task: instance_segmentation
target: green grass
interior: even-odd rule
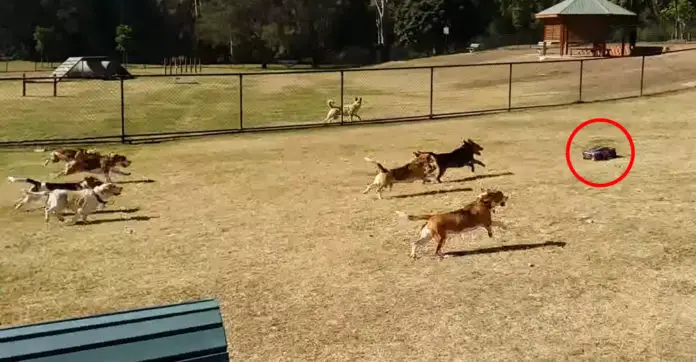
[[[0,141],[35,139],[109,136],[118,136],[121,130],[120,86],[118,81],[68,81],[58,83],[58,97],[53,97],[53,83],[28,83],[26,97],[21,97],[22,81],[0,80],[0,123]],[[174,77],[139,77],[124,82],[126,134],[234,129],[240,128],[240,99],[239,76],[201,76],[181,78],[197,84],[179,84]],[[243,127],[269,126],[321,122],[327,114],[326,99],[340,100],[340,72],[303,74],[250,73],[243,76]],[[360,114],[364,120],[426,115],[430,112],[430,69],[393,70],[388,68],[383,70],[344,73],[344,104],[350,103],[354,97],[363,97],[364,101]],[[433,74],[433,110],[434,114],[508,108],[509,67],[504,65],[436,69]],[[546,63],[513,65],[511,104],[516,107],[575,102],[579,97],[579,62]],[[582,97],[586,101],[639,95],[641,58],[623,58],[584,62]],[[684,52],[645,58],[644,94],[693,87],[696,80],[696,52]],[[535,56],[532,50],[500,50],[464,55],[460,54],[430,59],[432,64],[475,62],[534,60]],[[423,65],[424,58],[398,66]]]

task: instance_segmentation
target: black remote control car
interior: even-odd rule
[[[603,160],[609,160],[615,158],[617,158],[617,154],[615,148],[605,147],[594,147],[583,152],[583,159],[598,161]]]

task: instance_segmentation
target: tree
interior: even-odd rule
[[[129,25],[121,24],[116,27],[116,35],[115,39],[116,45],[116,50],[122,53],[122,64],[128,64],[128,51],[132,50],[133,40],[133,29]]]
[[[36,26],[33,36],[35,43],[35,50],[39,53],[41,58],[41,62],[43,62],[46,55],[50,58],[54,55],[53,52],[55,45],[56,36],[55,35],[55,31],[53,27],[48,27]]]
[[[384,23],[386,11],[388,10],[388,0],[373,0],[377,11],[376,21],[377,33],[377,39],[378,61],[379,62],[385,61],[388,56],[388,53],[385,47],[385,40]]]
[[[424,51],[435,50],[437,46],[444,46],[444,39],[442,35],[442,29],[446,25],[445,18],[445,0],[407,0],[396,7],[394,30],[397,42],[401,44],[412,48],[418,51]]]
[[[198,35],[204,40],[214,45],[219,45],[228,48],[230,56],[236,53],[238,61],[250,60],[259,61],[264,64],[276,53],[280,46],[279,33],[276,24],[270,20],[279,17],[275,15],[277,8],[271,0],[212,0],[206,3],[205,10],[201,15],[197,28]]]
[[[395,7],[394,22],[394,33],[397,41],[418,51],[441,51],[447,46],[443,30],[446,25],[449,29],[449,33],[447,42],[462,43],[467,41],[474,36],[479,35],[485,31],[491,19],[492,10],[488,8],[490,1],[466,0],[407,0]]]
[[[684,39],[684,31],[688,23],[693,22],[696,18],[696,10],[693,4],[688,0],[673,0],[668,3],[666,8],[664,8],[660,11],[660,15],[666,20],[674,24],[674,28],[673,39]]]

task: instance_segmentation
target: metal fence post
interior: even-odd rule
[[[22,96],[25,97],[26,95],[26,73],[23,73],[22,76]]]
[[[239,124],[240,130],[244,130],[243,117],[243,74],[240,73],[239,76]]]
[[[582,92],[583,78],[583,74],[584,60],[580,60],[579,82],[579,97],[578,102],[582,102]]]
[[[55,75],[53,75],[53,96],[56,97],[57,97],[57,79]]]
[[[508,89],[508,111],[511,111],[512,107],[511,101],[512,99],[512,77],[513,63],[509,63],[509,70]]]
[[[640,86],[640,96],[643,96],[644,86],[644,78],[645,60],[645,55],[643,55],[642,58],[641,67]]]
[[[344,72],[342,69],[340,72],[340,98],[341,106],[340,110],[341,118],[340,124],[343,125],[344,121],[343,111],[344,107]]]
[[[430,108],[429,115],[429,119],[433,119],[433,111],[434,83],[434,68],[432,65],[430,68],[430,95],[429,93],[430,98],[429,102]]]
[[[124,85],[124,78],[120,77],[120,98],[121,126],[121,143],[124,144],[126,143],[125,119],[125,108]]]

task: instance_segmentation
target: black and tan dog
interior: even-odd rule
[[[39,181],[29,178],[22,178],[9,176],[8,180],[13,183],[20,182],[24,182],[32,185],[31,188],[24,190],[24,196],[15,205],[15,209],[18,209],[27,203],[41,199],[41,195],[35,194],[43,191],[49,192],[55,190],[73,190],[73,191],[93,188],[102,184],[102,181],[93,176],[88,176],[83,179],[83,181],[77,182],[71,182],[59,183]]]
[[[50,163],[57,163],[61,161],[68,162],[72,161],[78,156],[93,156],[98,155],[97,151],[93,149],[74,148],[60,148],[52,150],[43,165],[46,166]]]
[[[131,162],[126,156],[113,153],[109,153],[108,155],[90,154],[79,152],[75,155],[75,159],[66,164],[64,170],[55,175],[56,177],[61,176],[65,176],[80,172],[88,172],[94,174],[104,175],[106,179],[106,182],[111,182],[111,173],[114,173],[127,176],[131,173],[119,169],[119,167],[129,167]]]
[[[485,168],[485,164],[480,161],[475,159],[473,155],[481,155],[482,147],[471,139],[463,140],[463,144],[456,149],[448,153],[439,153],[423,151],[418,151],[414,152],[415,157],[425,154],[432,155],[436,160],[439,171],[435,179],[439,183],[447,168],[459,168],[467,166],[470,166],[472,172],[476,171],[473,165],[477,164]]]
[[[422,154],[409,161],[409,163],[400,167],[388,169],[378,162],[368,157],[363,158],[367,161],[374,163],[378,168],[379,172],[375,177],[373,181],[363,192],[363,195],[370,191],[373,187],[377,187],[378,198],[382,199],[381,193],[386,187],[391,191],[393,183],[399,183],[412,182],[418,180],[422,180],[424,184],[428,180],[432,181],[432,177],[440,172],[433,156],[428,154]]]
[[[425,224],[421,227],[419,238],[412,242],[412,246],[410,256],[415,259],[417,246],[422,245],[431,240],[435,241],[437,245],[435,254],[440,257],[444,257],[441,251],[449,234],[459,234],[472,231],[478,228],[486,228],[489,237],[493,238],[492,226],[497,226],[503,228],[507,227],[502,223],[492,220],[492,213],[495,207],[500,206],[505,206],[508,196],[504,195],[503,192],[494,190],[482,190],[483,192],[476,200],[457,210],[443,213],[439,213],[419,215],[409,215],[400,211],[395,212],[402,218],[409,220],[427,220]]]

